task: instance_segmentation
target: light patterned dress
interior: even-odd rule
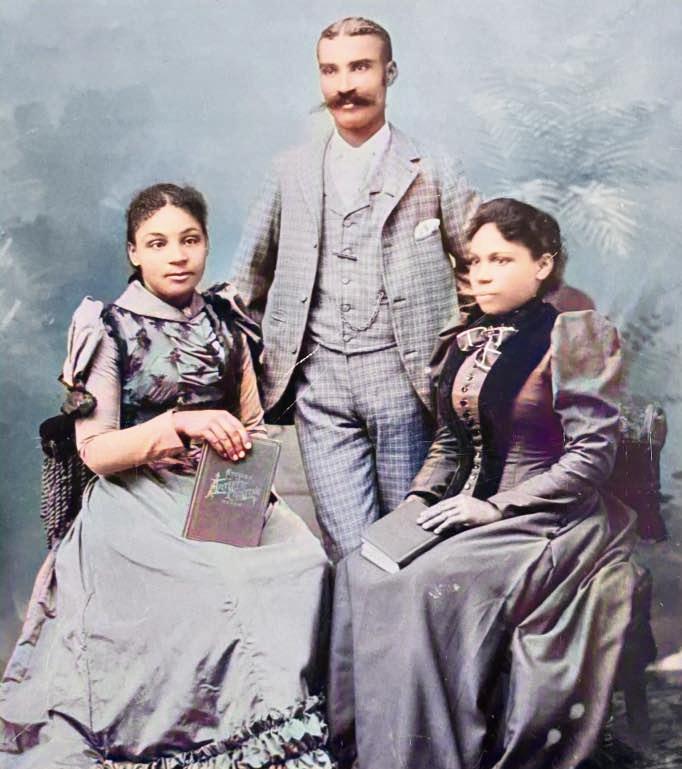
[[[195,447],[186,447],[172,428],[172,407],[230,408],[254,435],[264,430],[249,350],[256,334],[229,288],[195,297],[184,312],[166,304],[134,282],[111,307],[86,298],[74,316],[63,378],[69,384],[85,388],[96,403],[93,413],[76,423],[80,455],[101,473],[86,489],[82,510],[64,540],[49,556],[38,577],[25,625],[0,689],[0,767],[106,767],[113,769],[236,769],[240,767],[330,767],[326,746],[326,727],[319,711],[319,633],[327,604],[328,563],[320,546],[302,521],[281,500],[272,505],[260,547],[245,549],[184,539],[182,531],[194,479]]]

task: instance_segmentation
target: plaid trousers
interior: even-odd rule
[[[384,350],[348,355],[313,344],[299,367],[296,382],[295,422],[308,483],[312,496],[326,551],[335,562],[359,546],[362,532],[373,521],[395,508],[404,497],[413,478],[422,465],[433,436],[432,419],[411,384],[395,346]]]

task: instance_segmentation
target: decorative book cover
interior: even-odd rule
[[[449,535],[438,535],[424,529],[416,523],[418,517],[425,509],[424,503],[418,500],[411,500],[402,504],[392,512],[376,521],[367,528],[362,537],[361,555],[385,571],[393,573],[397,572],[421,554],[436,545]]]
[[[239,547],[254,547],[259,544],[281,447],[277,441],[253,437],[252,448],[243,459],[236,463],[221,457],[206,443],[203,448],[184,530],[184,537],[196,540],[219,542]]]

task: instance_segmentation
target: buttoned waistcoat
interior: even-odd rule
[[[317,271],[317,277],[307,324],[308,334],[312,342],[318,342],[327,348],[348,354],[381,350],[395,345],[395,341],[390,309],[385,297],[383,278],[379,223],[383,224],[385,216],[383,206],[391,205],[391,199],[380,192],[382,185],[380,179],[372,179],[372,183],[360,191],[353,204],[344,204],[328,171],[325,171],[325,181],[321,247]]]
[[[386,198],[379,230],[382,272],[397,346],[409,380],[425,406],[431,410],[427,367],[433,343],[439,330],[458,310],[452,259],[461,258],[465,244],[465,227],[476,206],[478,197],[470,188],[459,162],[440,152],[427,152],[394,127],[384,163],[381,190],[376,193]],[[261,323],[265,347],[260,378],[265,411],[271,411],[280,401],[294,375],[305,335],[311,299],[317,277],[322,234],[324,153],[331,134],[318,140],[289,150],[276,158],[247,220],[236,258],[234,281],[252,317]],[[427,220],[438,220],[433,226],[417,226]]]

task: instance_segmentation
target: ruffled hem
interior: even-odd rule
[[[154,759],[149,762],[107,760],[96,765],[103,769],[332,769],[336,766],[330,757],[327,749],[328,731],[322,712],[322,700],[317,697],[309,697],[302,703],[282,711],[272,709],[266,717],[243,727],[230,738],[209,743],[197,749]]]

